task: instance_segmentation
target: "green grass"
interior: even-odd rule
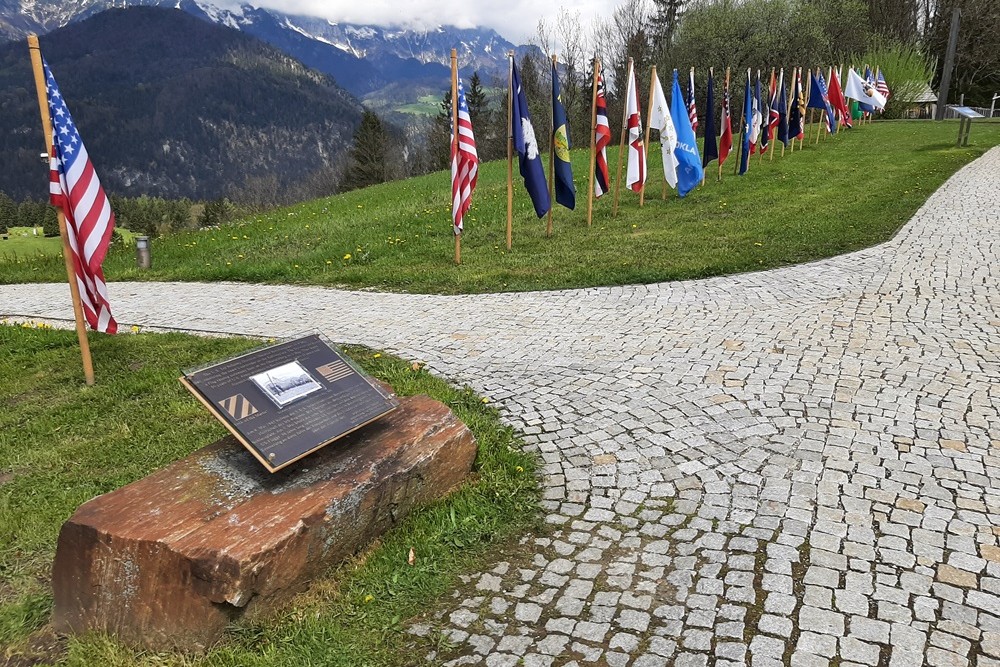
[[[476,566],[491,547],[536,525],[537,491],[532,458],[522,452],[512,430],[501,425],[494,410],[468,389],[457,389],[399,359],[360,348],[348,350],[370,373],[391,383],[399,395],[426,393],[448,404],[473,431],[480,447],[471,481],[445,499],[415,512],[364,555],[334,570],[268,621],[235,624],[218,647],[197,658],[134,651],[104,636],[90,635],[59,643],[45,625],[51,608],[49,574],[59,527],[81,503],[137,479],[223,436],[225,431],[177,382],[182,369],[246,350],[260,343],[244,339],[203,339],[180,334],[93,335],[91,343],[99,377],[96,387],[82,385],[78,347],[73,332],[0,325],[0,517],[0,657],[33,656],[70,665],[398,665],[406,662],[415,640],[402,631],[401,622],[427,611],[455,582],[456,574]],[[411,545],[417,553],[415,566],[405,564]],[[38,651],[53,642],[59,648]]]
[[[30,227],[12,227],[9,231],[9,238],[5,239],[0,238],[0,265],[7,263],[18,264],[29,263],[40,258],[61,259],[61,240],[58,236],[47,238],[42,235],[40,226],[36,237]],[[126,244],[131,244],[134,234],[127,229],[118,228]]]
[[[152,271],[138,272],[132,252],[118,248],[106,260],[105,271],[110,280],[242,281],[313,284],[432,293],[471,293],[612,285],[694,278],[771,268],[831,256],[877,244],[891,237],[950,175],[1000,141],[1000,122],[976,122],[972,132],[973,145],[956,149],[957,122],[884,122],[869,125],[761,164],[754,160],[746,177],[733,177],[734,157],[727,162],[723,183],[710,181],[683,200],[671,194],[666,202],[659,198],[659,186],[652,185],[642,209],[634,192],[622,192],[619,216],[613,219],[611,195],[596,201],[592,228],[586,226],[587,151],[573,152],[579,202],[576,212],[557,208],[553,238],[545,238],[545,223],[536,219],[521,185],[516,186],[512,252],[506,251],[506,161],[483,164],[463,240],[463,265],[454,266],[448,174],[441,172],[273,211],[218,230],[186,233],[154,241]],[[64,280],[62,265],[56,259],[38,258],[18,264],[0,262],[0,283]],[[650,157],[651,185],[662,181],[655,146]],[[608,154],[614,179],[617,150]]]
[[[395,108],[395,111],[416,115],[429,117],[434,116],[440,111],[440,106],[441,100],[440,96],[430,95],[419,96],[416,102],[402,105]]]

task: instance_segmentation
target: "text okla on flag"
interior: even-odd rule
[[[102,265],[107,252],[115,225],[115,218],[110,204],[48,64],[43,61],[47,100],[53,132],[50,163],[50,200],[52,205],[62,210],[65,219],[72,264],[85,318],[89,326],[95,331],[112,334],[117,332],[117,323],[112,315]]]

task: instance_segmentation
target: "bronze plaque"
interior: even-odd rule
[[[394,410],[398,405],[397,401],[318,334],[314,334],[262,348],[204,368],[185,373],[181,381],[240,441],[270,472],[274,472]]]

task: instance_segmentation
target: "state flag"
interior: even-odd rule
[[[521,85],[520,76],[515,62],[511,56],[511,98],[512,102],[510,134],[514,149],[519,155],[519,172],[523,178],[525,187],[532,201],[536,215],[540,218],[546,214],[552,205],[548,190],[544,167],[539,150],[539,146],[531,120],[525,93]]]
[[[678,70],[673,71],[673,86],[671,100],[671,114],[677,133],[677,144],[673,152],[678,164],[677,171],[677,193],[682,197],[700,184],[703,179],[703,169],[697,146],[696,137],[684,99],[679,80]]]
[[[562,101],[558,73],[555,63],[552,63],[552,83],[553,135],[552,139],[554,176],[555,180],[554,186],[556,202],[571,210],[575,208],[575,186],[573,180],[571,160],[569,151],[570,143],[567,114]]]
[[[661,83],[654,69],[652,73],[653,94],[650,104],[650,126],[657,129],[660,135],[661,153],[665,181],[673,188],[677,189],[677,173],[678,163],[674,152],[677,146],[678,137]]]

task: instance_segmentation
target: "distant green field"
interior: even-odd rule
[[[42,235],[41,227],[37,228],[37,235],[33,234],[33,230],[28,227],[11,227],[6,241],[0,237],[0,262],[28,258],[37,256],[58,255],[61,250],[61,242],[58,237],[46,238]]]
[[[418,102],[402,105],[393,109],[403,113],[424,116],[435,116],[440,110],[441,97],[433,95],[425,95],[418,98]]]
[[[813,144],[814,129],[804,149],[761,163],[754,157],[748,175],[734,177],[735,155],[726,162],[724,180],[719,184],[713,162],[707,184],[680,200],[672,191],[661,200],[662,170],[656,144],[650,148],[648,193],[642,208],[635,193],[623,189],[619,214],[613,218],[611,194],[595,202],[592,228],[586,225],[589,152],[577,149],[572,155],[578,199],[576,210],[555,209],[553,238],[545,237],[545,222],[536,218],[515,168],[514,250],[506,250],[506,160],[482,164],[462,242],[463,265],[454,266],[449,174],[444,171],[271,211],[218,229],[182,233],[153,241],[153,270],[138,272],[131,249],[113,249],[104,265],[110,280],[152,280],[239,281],[309,284],[428,293],[471,293],[533,290],[643,283],[704,277],[765,269],[823,258],[874,245],[890,238],[947,178],[1000,141],[1000,122],[976,122],[969,147],[955,148],[958,122],[879,121]],[[17,264],[0,261],[0,283],[62,280],[64,270],[58,257],[34,257]],[[614,180],[618,147],[608,153]]]
[[[37,236],[32,233],[32,229],[27,227],[12,227],[9,231],[9,237],[5,240],[0,237],[0,264],[7,263],[20,263],[29,262],[37,258],[50,257],[61,257],[61,239],[57,237],[46,238],[42,234],[41,228],[37,228],[38,232]],[[134,234],[125,228],[118,228],[126,244],[131,244]]]

